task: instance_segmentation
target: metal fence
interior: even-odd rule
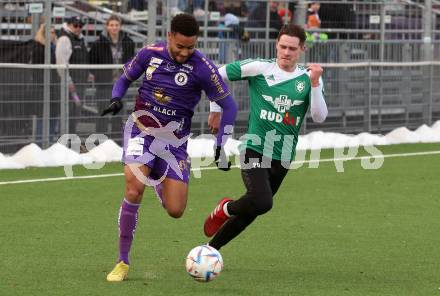
[[[103,118],[99,116],[99,112],[109,101],[109,97],[99,97],[98,88],[112,89],[110,84],[85,83],[77,87],[83,90],[80,105],[68,100],[68,92],[65,82],[65,74],[69,71],[80,71],[98,69],[97,65],[77,66],[59,66],[0,64],[0,73],[8,75],[1,75],[0,89],[0,153],[13,152],[25,144],[34,142],[43,147],[55,142],[62,134],[75,133],[84,139],[93,133],[103,133],[116,141],[121,142],[123,124],[133,108],[137,88],[135,84],[130,88],[124,100],[125,105],[124,112],[117,116]],[[440,118],[440,62],[398,63],[376,63],[369,62],[348,64],[324,64],[325,97],[329,108],[329,116],[324,124],[314,124],[308,116],[303,126],[303,133],[316,129],[349,133],[355,133],[364,131],[377,132],[385,132],[400,126],[415,128],[423,124],[430,124]],[[239,107],[239,114],[235,130],[238,137],[245,132],[249,110],[249,100],[246,82],[234,82],[230,86]],[[195,135],[209,133],[206,124],[209,109],[209,105],[206,99],[202,99],[196,110],[193,120],[192,130]],[[44,69],[50,69],[51,82],[49,86],[50,96],[45,99],[43,79]],[[109,69],[120,68],[119,65],[101,65],[99,69]]]
[[[348,1],[321,1],[320,15],[322,22],[321,28],[307,30],[312,35],[326,34],[327,38],[311,38],[308,42],[304,62],[324,63],[325,74],[326,99],[330,108],[329,118],[324,125],[314,125],[309,119],[305,121],[303,128],[305,132],[316,128],[350,133],[363,131],[382,132],[404,125],[410,128],[439,119],[439,65],[433,61],[440,60],[440,1],[408,1],[398,0],[376,1]],[[112,119],[99,117],[99,112],[110,98],[103,94],[112,89],[110,83],[98,84],[90,82],[77,83],[82,101],[76,104],[68,99],[68,92],[65,81],[67,70],[71,73],[78,71],[119,67],[114,65],[59,66],[51,65],[47,54],[40,59],[48,65],[28,65],[34,63],[26,45],[43,21],[42,16],[46,14],[46,33],[52,23],[57,30],[68,16],[81,15],[86,23],[82,31],[88,42],[93,42],[104,28],[105,19],[112,13],[118,13],[124,20],[123,28],[135,41],[138,48],[153,40],[163,39],[177,0],[149,1],[148,20],[137,20],[132,13],[125,14],[129,9],[125,0],[120,7],[114,1],[110,1],[108,7],[99,7],[87,1],[76,1],[0,0],[0,62],[17,64],[0,64],[0,153],[13,152],[23,145],[32,142],[46,147],[64,133],[75,133],[86,138],[90,133],[101,132],[120,142],[123,122],[133,106],[136,89],[136,84],[130,89],[125,100],[125,113]],[[218,65],[239,59],[275,57],[275,41],[272,35],[278,33],[272,21],[282,9],[292,10],[293,22],[304,24],[308,1],[280,1],[277,7],[267,0],[252,1],[205,1],[204,13],[197,16],[201,25],[202,33],[199,39],[198,48]],[[244,82],[236,82],[230,86],[241,108],[236,129],[238,135],[244,132],[249,108],[247,88]],[[249,41],[244,41],[233,34],[232,28],[224,26],[224,14],[231,11],[239,17],[240,25],[251,37]],[[202,100],[195,113],[193,127],[195,134],[207,133],[206,124],[208,108],[207,100]],[[289,22],[289,13],[285,13],[282,22]],[[188,12],[195,12],[195,6],[185,8]]]
[[[104,5],[99,6],[95,5],[96,1],[72,1],[52,0],[48,1],[30,0],[0,0],[0,40],[27,40],[32,39],[44,19],[46,4],[50,3],[50,22],[58,30],[66,19],[73,15],[81,16],[86,24],[82,32],[90,43],[101,33],[106,18],[111,14],[118,14],[124,21],[123,30],[127,31],[140,45],[159,39],[163,39],[173,13],[183,10],[196,15],[202,27],[201,37],[216,37],[224,30],[231,30],[225,26],[225,13],[233,13],[239,18],[241,27],[248,31],[252,39],[271,41],[278,31],[280,22],[285,23],[291,21],[301,25],[305,23],[307,8],[310,1],[292,0],[270,1],[263,0],[245,1],[198,1],[205,4],[202,11],[192,4],[179,8],[176,0],[151,1],[153,0],[129,1],[145,3],[144,11],[134,14],[127,11],[127,0],[118,2],[112,1],[97,1]],[[322,21],[321,28],[310,30],[310,32],[325,32],[330,39],[375,40],[421,40],[429,34],[434,41],[440,39],[440,3],[436,1],[412,1],[396,0],[374,1],[328,1],[322,0],[319,14]],[[428,7],[424,7],[424,2],[433,4]],[[185,1],[191,4],[195,1]],[[123,4],[118,7],[115,3]]]
[[[322,0],[319,12],[322,22],[321,28],[308,29],[310,36],[306,61],[324,62],[329,63],[364,61],[389,61],[393,62],[408,61],[437,60],[440,56],[440,1],[409,1],[397,0],[375,1],[328,1]],[[178,8],[176,0],[151,1],[140,0],[153,8],[142,12],[148,19],[137,19],[134,14],[128,12],[127,1],[122,1],[120,6],[114,1],[98,1],[105,6],[96,6],[93,1],[67,1],[54,0],[41,2],[37,0],[0,0],[0,62],[18,62],[13,60],[4,60],[5,52],[8,48],[19,47],[21,42],[32,40],[45,17],[51,21],[45,22],[46,26],[53,26],[56,31],[60,30],[65,19],[73,15],[80,15],[86,24],[81,32],[90,45],[104,29],[105,20],[114,12],[124,19],[122,30],[129,34],[139,48],[148,43],[164,39],[173,10]],[[238,58],[257,57],[268,58],[274,55],[274,36],[278,31],[273,18],[279,17],[283,23],[291,20],[286,10],[291,11],[295,23],[304,24],[307,6],[311,1],[287,0],[274,2],[259,0],[257,1],[204,1],[207,13],[198,16],[202,31],[198,47],[212,59],[219,63],[228,63]],[[226,12],[234,12],[239,18],[240,28],[250,35],[250,41],[242,41],[231,27],[225,26],[225,16]],[[187,4],[186,11],[193,12],[198,8]],[[325,38],[315,37],[325,33]]]

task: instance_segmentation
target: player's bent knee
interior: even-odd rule
[[[256,208],[256,214],[258,215],[262,215],[268,212],[272,209],[273,204],[272,201],[264,201],[266,202],[259,203],[257,207]]]
[[[178,218],[182,217],[184,212],[184,209],[176,208],[168,208],[166,209],[169,216],[170,216],[177,219]]]
[[[168,214],[170,216],[174,218],[178,218],[182,217],[186,207],[186,203],[177,202],[179,201],[177,200],[167,199],[167,201],[165,201],[165,207]]]
[[[273,205],[272,193],[268,192],[260,192],[256,194],[258,194],[258,198],[253,198],[252,201],[252,207],[253,213],[255,216],[264,214],[271,210]]]
[[[163,197],[163,204],[169,216],[173,217],[174,218],[178,218],[182,217],[186,207],[187,195],[181,192],[176,191],[172,190],[171,191],[169,187],[168,188],[164,188],[163,194],[162,199]]]

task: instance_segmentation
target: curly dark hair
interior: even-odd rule
[[[291,23],[283,25],[279,32],[277,39],[279,41],[282,35],[286,35],[299,38],[300,42],[300,44],[304,44],[306,40],[306,35],[305,30],[301,26],[293,24],[294,23]]]
[[[199,26],[194,16],[189,14],[183,13],[175,16],[171,21],[171,32],[175,33],[179,33],[187,37],[198,36],[199,32]]]

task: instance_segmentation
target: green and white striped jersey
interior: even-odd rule
[[[230,81],[247,80],[249,85],[250,107],[248,122],[248,131],[243,140],[241,149],[249,148],[273,159],[284,161],[292,161],[295,156],[295,149],[297,144],[299,131],[310,104],[311,90],[311,83],[306,68],[298,65],[294,72],[287,72],[278,67],[275,59],[266,60],[260,59],[249,59],[228,64],[225,68],[227,77]]]

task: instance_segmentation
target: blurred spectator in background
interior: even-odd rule
[[[249,27],[253,27],[262,28],[266,26],[266,7],[267,3],[263,2],[259,2],[257,6],[254,7],[252,11],[250,11],[249,19],[248,23]],[[270,22],[269,27],[274,30],[269,34],[269,38],[276,39],[278,35],[278,33],[282,26],[282,21],[278,13],[278,9],[279,3],[275,1],[270,1],[269,6],[270,11],[269,16]]]
[[[178,9],[183,12],[187,11],[188,7],[188,0],[174,0],[178,3],[177,5]]]
[[[270,33],[270,38],[275,39],[278,37],[278,33],[282,26],[282,20],[278,13],[279,3],[279,2],[274,1],[270,1],[270,14],[269,12],[270,18],[270,28],[275,29],[277,30],[275,31]]]
[[[320,29],[321,27],[321,21],[320,17],[318,13],[320,9],[320,3],[316,2],[312,2],[309,6],[307,13],[307,21],[305,27],[306,28],[310,30],[311,29]],[[306,32],[307,37],[307,41],[308,43],[319,40],[323,41],[327,41],[329,36],[325,33],[313,32]]]
[[[126,33],[121,31],[122,25],[122,21],[117,15],[112,15],[107,19],[105,28],[95,42],[91,44],[90,55],[90,64],[124,64],[134,56],[135,50],[135,43]],[[122,73],[121,69],[97,70],[93,71],[95,78],[97,104],[99,113],[107,107],[109,98],[111,98],[112,88],[113,85]],[[108,133],[107,126],[110,119],[106,117],[102,117],[98,120],[97,127],[97,131],[104,134]],[[111,131],[121,131],[121,121],[114,117],[111,118]]]
[[[204,9],[205,5],[205,1],[203,0],[194,0],[192,1],[193,7],[193,13],[195,17],[205,16],[204,15],[205,13]]]
[[[282,20],[282,22],[287,24],[288,23],[293,21],[293,14],[291,10],[284,7],[280,7],[278,10],[278,14]],[[286,14],[286,10],[287,12],[287,17]]]
[[[27,105],[28,109],[37,117],[36,134],[35,142],[41,146],[42,134],[43,131],[42,126],[44,94],[44,69],[32,69],[31,74],[30,81],[28,85],[29,98],[35,99],[35,103],[31,106]],[[60,99],[59,95],[60,91],[59,82],[59,78],[55,71],[56,70],[51,70],[50,81],[50,110],[49,133],[51,142],[58,137],[59,129]],[[31,45],[30,62],[32,64],[45,64],[45,44],[46,46],[45,24],[41,24],[35,36]],[[55,64],[55,49],[57,38],[55,29],[52,25],[50,29],[50,38],[51,54],[50,63]]]
[[[44,64],[46,38],[45,35],[45,24],[41,24],[34,38],[34,41],[31,52],[31,64]],[[57,41],[57,37],[56,32],[53,26],[50,29],[51,62],[51,64],[56,64],[55,54],[55,50]]]
[[[241,30],[240,21],[238,17],[232,13],[227,10],[227,12],[224,17],[224,22],[219,24],[219,28],[229,28],[233,31],[219,31],[218,38],[222,39],[219,45],[219,63],[222,64],[229,62],[233,60],[238,59],[239,53],[240,48],[238,43],[241,38],[242,34]]]
[[[188,0],[169,0],[169,4],[171,15],[174,16],[180,13],[187,11],[188,7]]]
[[[321,28],[346,29],[355,29],[356,27],[354,5],[350,3],[342,3],[338,5],[331,3],[322,3],[319,10],[319,14],[321,21]],[[341,33],[344,30],[340,30],[341,32],[335,33],[329,33],[329,38],[336,38],[341,39],[354,38],[356,39],[358,35],[357,33]]]
[[[144,2],[144,0],[129,0],[128,10],[131,12],[138,11],[144,11],[145,7]]]
[[[306,28],[311,29],[316,28],[320,28],[321,26],[321,21],[318,13],[320,8],[320,4],[317,2],[312,2],[309,6],[307,13],[307,17]]]
[[[89,58],[87,48],[81,31],[84,24],[79,16],[73,16],[64,23],[62,28],[61,33],[56,45],[55,55],[56,55],[56,64],[89,64]],[[81,115],[81,99],[84,99],[85,93],[86,83],[92,79],[92,77],[87,69],[70,69],[66,75],[63,69],[59,69],[58,72],[61,78],[65,74],[68,87],[69,93],[69,102],[73,102],[72,106],[69,106],[70,116],[70,132],[75,132],[76,128],[76,118],[74,117]]]
[[[193,0],[192,2],[193,14],[196,18],[199,17],[203,17],[205,14],[205,1],[203,0]],[[218,10],[217,3],[216,1],[212,0],[210,0],[208,3],[208,14],[212,11],[216,11]]]
[[[228,0],[224,0],[220,1],[218,0],[216,1],[218,9],[221,13],[222,15],[228,13],[232,13],[232,14],[237,16],[238,17],[247,17],[248,15],[248,2],[246,1]],[[254,3],[256,2],[251,2]]]

